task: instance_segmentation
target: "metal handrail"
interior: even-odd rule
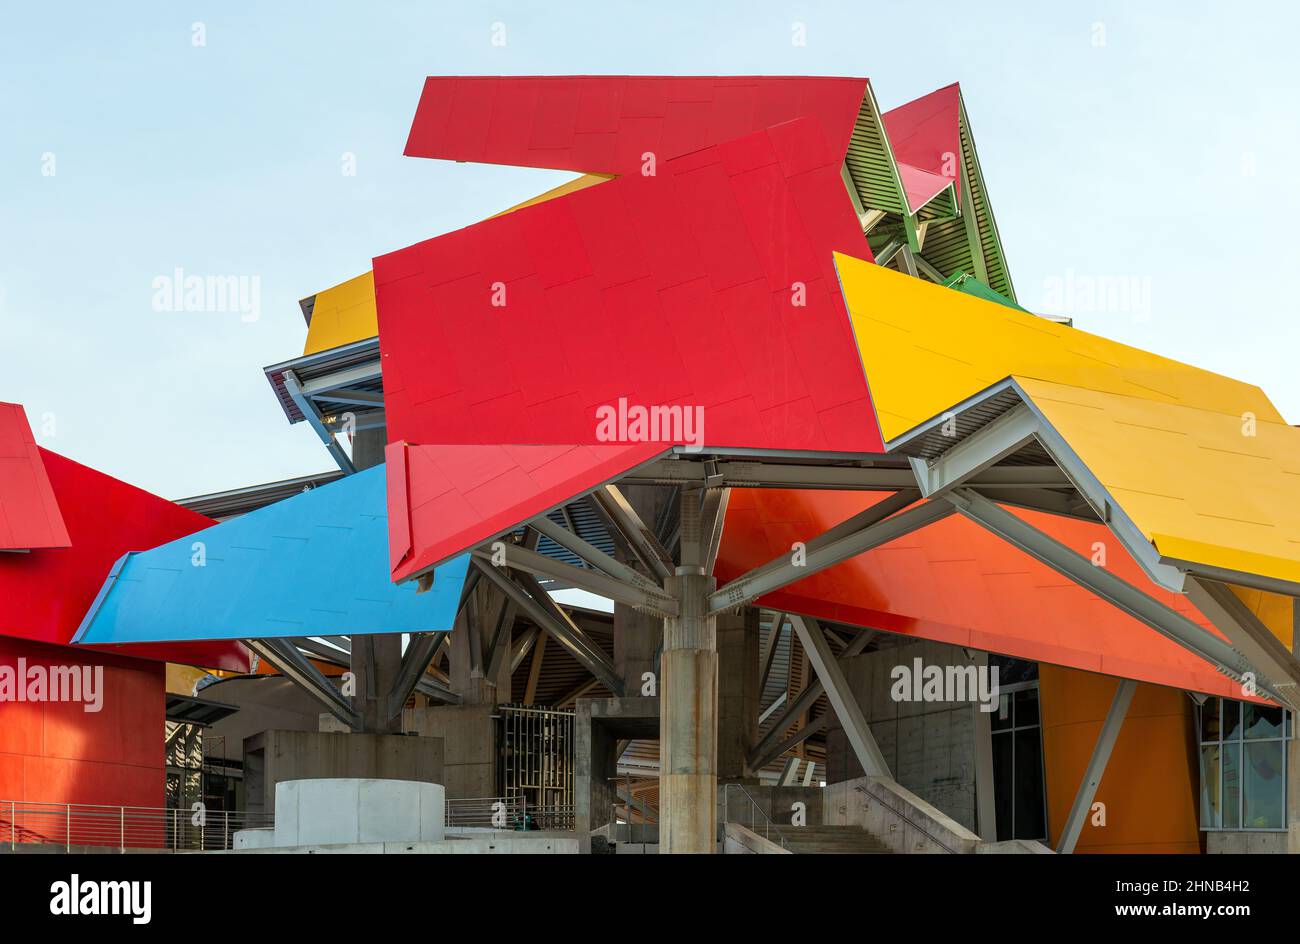
[[[786,839],[780,828],[759,805],[743,784],[735,783],[728,783],[723,786],[724,800],[723,823],[730,822],[729,815],[729,801],[730,791],[733,787],[739,789],[749,801],[751,809],[751,817],[750,830],[756,833],[756,823],[753,813],[757,812],[762,814],[765,822],[764,838],[770,842],[770,829],[774,829],[777,833],[781,848],[786,849]]]
[[[525,796],[504,797],[456,798],[446,800],[446,824],[448,828],[476,828],[506,830],[517,830],[530,822],[544,829],[573,829],[574,806],[554,804],[543,806],[528,803]],[[501,817],[504,812],[504,825],[501,825]]]
[[[862,786],[856,786],[854,789],[892,813],[904,822],[923,834],[931,841],[950,854],[960,854],[936,836],[925,827],[891,804],[873,795]]]
[[[69,852],[73,845],[120,849],[137,848],[180,850],[231,849],[235,831],[272,826],[273,815],[223,810],[216,811],[91,804],[49,803],[0,799],[0,841],[8,840],[13,851],[19,843],[30,844],[62,845]]]

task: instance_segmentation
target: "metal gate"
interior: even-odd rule
[[[501,705],[498,710],[500,762],[498,766],[498,791],[510,808],[522,810],[520,828],[535,829],[573,829],[573,744],[574,712],[524,705]]]

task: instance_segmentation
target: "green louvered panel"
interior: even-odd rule
[[[978,159],[963,106],[961,114],[961,143],[972,206],[968,209],[973,212],[981,250],[984,260],[990,287],[1014,301],[1015,297],[993,216],[985,191]]]
[[[928,227],[922,254],[925,260],[942,273],[946,278],[960,271],[969,271],[973,268],[970,247],[966,235],[964,221],[958,218],[951,220],[933,223]]]
[[[917,219],[922,222],[949,219],[956,217],[956,208],[953,189],[948,189],[925,205],[917,214]]]
[[[864,207],[896,213],[903,212],[902,192],[870,90],[864,96],[852,134],[845,160]]]

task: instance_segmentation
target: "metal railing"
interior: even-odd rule
[[[508,797],[462,798],[446,800],[446,825],[448,829],[492,829],[504,831],[543,830],[571,830],[574,824],[573,805],[530,805],[524,796]]]
[[[904,812],[891,804],[872,794],[862,786],[855,786],[855,791],[863,794],[867,799],[867,803],[874,802],[903,822],[922,834],[929,840],[949,854],[960,854],[952,848],[923,825],[910,817]]]
[[[273,815],[228,811],[199,811],[178,809],[0,800],[0,843],[7,842],[13,850],[20,844],[62,845],[69,851],[74,846],[127,849],[172,850],[220,850],[232,848],[234,833],[243,829],[273,826]]]
[[[756,814],[761,814],[764,824],[763,837],[771,843],[770,832],[775,831],[782,849],[786,848],[786,839],[780,829],[767,812],[763,810],[743,784],[735,783],[728,783],[723,785],[723,823],[734,822],[744,826],[743,820],[731,820],[730,815],[730,799],[733,789],[739,791],[747,802],[750,810],[750,821],[749,828],[751,832],[758,833],[756,822],[757,818]],[[744,805],[742,802],[741,811],[743,816]]]

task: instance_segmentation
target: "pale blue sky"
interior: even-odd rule
[[[25,404],[43,445],[172,498],[327,469],[331,461],[305,426],[288,427],[260,368],[301,353],[305,330],[296,299],[366,270],[372,256],[463,225],[558,183],[566,174],[406,160],[400,154],[425,74],[724,73],[867,75],[886,109],[957,79],[961,82],[1019,299],[1032,309],[1067,307],[1058,289],[1115,279],[1136,289],[1119,311],[1072,304],[1078,326],[1261,384],[1291,421],[1300,421],[1299,305],[1287,279],[1300,260],[1300,247],[1285,234],[1300,215],[1300,187],[1292,168],[1300,147],[1294,47],[1300,16],[1294,3],[1084,2],[925,3],[924,22],[913,21],[918,4],[741,2],[679,3],[194,3],[9,5],[0,41],[0,398]],[[152,282],[179,267],[189,274],[259,277],[261,315],[155,311]],[[806,24],[807,46],[791,44],[794,23]],[[356,154],[356,176],[341,173],[344,152]],[[506,46],[490,43],[496,22],[506,25]],[[206,46],[191,44],[196,21],[206,28]]]

